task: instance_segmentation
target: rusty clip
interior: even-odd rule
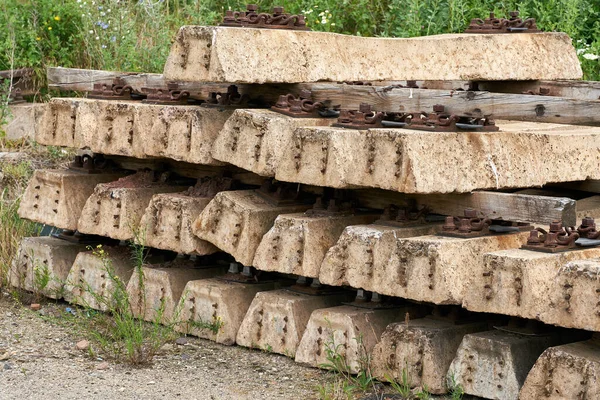
[[[542,96],[549,96],[551,92],[550,88],[544,87],[539,87],[538,91],[530,90],[522,93],[525,94]]]
[[[271,107],[272,110],[292,117],[303,118],[312,118],[323,117],[328,118],[340,116],[339,106],[331,106],[331,101],[327,100],[323,102],[312,102],[312,91],[304,89],[300,93],[298,97],[297,97],[292,94],[280,95],[277,103]]]
[[[363,130],[382,127],[381,121],[382,121],[385,114],[382,112],[373,112],[370,104],[365,103],[361,103],[358,110],[341,110],[337,122],[331,126],[353,129]]]
[[[226,93],[215,92],[211,92],[209,98],[206,102],[202,104],[203,107],[226,108],[244,108],[249,106],[250,97],[246,94],[241,95],[238,90],[237,85],[229,85]]]
[[[426,223],[426,217],[431,211],[429,207],[425,205],[418,209],[416,201],[411,201],[407,207],[400,208],[394,205],[390,205],[384,208],[384,210],[379,220],[375,221],[375,224],[403,227],[409,226],[420,225]]]
[[[478,217],[478,211],[472,208],[466,208],[464,211],[464,215],[456,217],[452,216],[446,217],[445,222],[439,235],[454,237],[465,238],[472,238],[490,235],[489,227],[492,221],[488,218],[484,218]]]
[[[446,111],[444,105],[433,105],[433,112],[429,113],[425,112],[415,113],[411,113],[404,117],[406,122],[402,127],[415,130],[422,130],[436,132],[478,131],[497,131],[500,129],[495,125],[495,121],[490,116],[482,117],[475,117],[464,115],[451,114]]]
[[[574,227],[563,227],[561,221],[555,221],[550,224],[549,232],[542,228],[537,228],[530,231],[530,235],[526,244],[521,247],[522,249],[553,253],[561,252],[576,249],[576,242],[580,236]]]
[[[508,19],[495,17],[494,13],[490,13],[489,18],[483,19],[478,18],[472,19],[468,27],[463,33],[527,33],[540,32],[536,24],[536,20],[533,18],[521,19],[518,11],[513,11],[509,12],[510,18]]]
[[[187,105],[190,94],[188,91],[180,90],[178,83],[167,83],[167,88],[144,88],[140,89],[148,96],[143,101],[143,103],[151,104],[170,105]]]
[[[584,217],[581,224],[577,229],[578,235],[579,233],[580,238],[590,239],[595,240],[600,239],[600,231],[597,231],[595,222],[594,218],[590,217]]]
[[[117,77],[113,79],[113,83],[109,86],[108,84],[102,83],[97,83],[93,84],[93,91],[88,94],[88,98],[108,100],[131,100],[131,95],[133,91],[132,87],[130,85],[126,85],[122,78]]]
[[[100,173],[105,172],[109,168],[110,164],[109,160],[105,159],[102,154],[95,154],[91,155],[87,154],[81,155],[76,155],[73,160],[68,166],[69,169],[90,174]]]
[[[306,31],[310,30],[306,25],[305,16],[301,14],[293,15],[284,12],[284,8],[279,6],[274,7],[272,14],[266,13],[258,13],[258,6],[254,4],[248,4],[245,11],[237,11],[227,10],[220,26],[235,27],[260,28],[267,29],[278,29],[299,30]]]
[[[325,207],[322,197],[317,197],[313,206],[313,207],[305,212],[305,216],[320,217],[325,216],[342,215],[346,215],[353,214],[355,210],[351,201],[345,201],[340,198],[330,198],[327,203],[327,207]]]

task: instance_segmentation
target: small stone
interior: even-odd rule
[[[8,363],[4,363],[3,369],[6,370],[11,370],[13,368],[11,364],[7,362]]]
[[[152,385],[156,383],[155,381],[150,381],[149,380],[148,385]]]
[[[39,311],[41,309],[41,305],[37,303],[34,303],[30,305],[30,309],[33,311]]]
[[[184,337],[181,337],[177,339],[176,338],[175,343],[178,345],[184,345],[188,343],[188,339]]]
[[[110,366],[108,362],[102,362],[96,366],[96,369],[99,370],[105,370],[109,368]]]
[[[76,348],[80,350],[87,350],[89,347],[89,342],[86,340],[82,340],[76,343]]]
[[[120,392],[124,392],[125,391],[125,387],[122,387],[117,390]]]

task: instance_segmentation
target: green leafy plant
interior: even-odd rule
[[[92,248],[93,255],[101,261],[104,275],[111,284],[106,286],[111,288],[108,293],[98,293],[86,282],[80,283],[75,286],[87,294],[91,295],[95,303],[106,309],[106,313],[93,310],[87,305],[84,311],[73,318],[73,322],[90,338],[100,353],[116,360],[138,365],[150,363],[157,352],[163,345],[177,337],[171,324],[163,325],[164,303],[157,310],[153,321],[149,322],[136,318],[133,311],[126,284],[116,273],[110,257],[102,245]],[[143,262],[143,258],[137,258],[144,251],[133,245],[132,258]],[[141,269],[141,265],[135,265],[136,270]],[[144,276],[137,275],[141,280]]]
[[[141,0],[137,1],[107,0],[4,0],[0,5],[0,24],[6,34],[0,37],[0,70],[14,67],[35,67],[38,82],[44,83],[46,66],[58,66],[128,71],[161,72],[176,32],[182,25],[213,25],[219,22],[226,9],[244,10],[246,2],[227,0],[177,0],[163,1]],[[490,11],[505,17],[510,10],[519,10],[522,16],[535,18],[542,29],[549,31],[563,31],[570,35],[577,47],[582,65],[586,79],[600,79],[600,62],[596,56],[600,55],[600,3],[593,0],[562,0],[544,1],[538,0],[508,1],[486,0],[387,0],[377,1],[361,0],[349,1],[317,0],[283,1],[263,0],[258,2],[260,10],[268,11],[275,5],[283,5],[288,12],[305,14],[309,27],[314,30],[366,36],[409,37],[463,31],[472,18],[485,18]]]
[[[454,375],[453,375],[448,378],[448,389],[452,400],[461,400],[465,394],[464,391],[463,386],[458,383],[457,383]]]
[[[39,232],[39,225],[26,220],[21,219],[18,214],[20,198],[11,198],[8,188],[4,188],[0,193],[0,287],[8,285],[8,273],[14,256],[16,255],[18,247],[22,238],[29,236],[36,236]]]

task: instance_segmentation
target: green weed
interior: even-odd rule
[[[208,0],[132,1],[110,0],[83,1],[71,0],[4,0],[0,5],[0,25],[6,35],[0,36],[0,70],[16,67],[34,67],[39,82],[44,84],[46,67],[55,66],[130,71],[161,72],[173,40],[182,25],[213,25],[219,22],[226,9],[244,10],[246,2],[229,0]],[[542,29],[549,31],[562,31],[568,33],[576,44],[586,79],[600,79],[600,2],[593,0],[555,0],[551,1],[531,0],[386,0],[378,1],[362,0],[346,1],[324,0],[262,0],[257,3],[261,10],[267,11],[275,5],[280,5],[292,13],[304,13],[310,29],[365,36],[408,37],[463,31],[472,18],[485,18],[490,11],[505,17],[510,10],[519,10],[522,16],[535,18]]]
[[[21,219],[18,214],[20,198],[13,199],[9,197],[9,188],[4,188],[0,193],[0,288],[4,286],[8,285],[8,274],[13,258],[17,253],[18,247],[22,238],[30,236],[36,236],[39,232],[39,225],[26,220]]]
[[[448,387],[450,395],[452,400],[461,400],[465,394],[462,385],[456,382],[455,376],[450,376],[448,379]]]
[[[342,349],[344,348],[343,343],[336,344],[334,336],[332,331],[327,341],[324,348],[327,361],[319,365],[320,368],[331,370],[334,376],[333,382],[318,386],[319,398],[324,399],[352,399],[355,395],[366,392],[374,388],[375,381],[372,375],[370,367],[370,359],[363,343],[362,335],[356,338],[359,351],[358,358],[358,373],[353,376],[351,367],[347,362],[346,357]]]
[[[211,322],[195,319],[197,320],[190,320],[185,322],[189,328],[201,330],[209,330],[212,334],[216,335],[220,330],[224,324],[224,323],[220,317],[213,317]]]
[[[104,273],[111,284],[110,293],[98,293],[86,283],[75,285],[84,292],[92,296],[94,302],[102,308],[106,308],[106,313],[94,310],[89,307],[85,307],[85,311],[76,316],[73,321],[83,334],[91,339],[96,347],[98,352],[115,360],[137,365],[150,363],[157,352],[165,343],[175,339],[177,335],[170,324],[163,325],[164,303],[156,311],[154,320],[150,323],[135,317],[125,282],[117,275],[107,252],[100,245],[92,249],[93,254],[102,262]],[[133,259],[142,262],[144,258],[135,258],[145,253],[142,245],[132,245],[133,249],[132,254]],[[135,266],[136,271],[141,271],[141,264]],[[144,275],[138,275],[142,280]]]

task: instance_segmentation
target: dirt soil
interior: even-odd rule
[[[86,351],[78,350],[75,344],[84,338],[54,320],[45,320],[41,315],[61,315],[69,305],[63,302],[44,304],[41,310],[36,312],[15,304],[7,293],[0,293],[0,399],[178,399],[313,399],[317,397],[317,386],[327,380],[328,375],[322,371],[301,366],[287,357],[234,346],[230,347],[191,337],[178,341],[186,344],[171,343],[164,345],[154,363],[148,367],[138,368],[105,360],[91,358]]]

